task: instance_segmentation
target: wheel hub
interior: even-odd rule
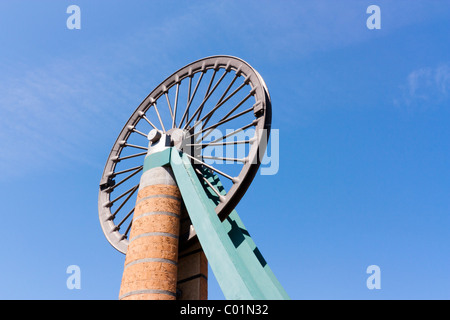
[[[187,131],[183,129],[178,128],[174,128],[167,131],[167,134],[170,138],[172,146],[173,146],[180,150],[183,149],[184,143],[185,140],[187,135]]]

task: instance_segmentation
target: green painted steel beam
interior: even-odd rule
[[[182,196],[182,197],[199,240],[216,278],[226,298],[233,300],[243,299],[247,300],[264,298],[257,285],[254,281],[248,269],[246,269],[239,256],[235,250],[232,241],[224,231],[217,216],[212,203],[204,191],[187,157],[183,155],[180,157],[177,152],[173,152],[171,162],[172,169]]]
[[[288,295],[276,277],[261,253],[251,237],[249,233],[236,211],[234,209],[227,218],[222,223],[222,227],[229,236],[242,260],[263,293],[266,299],[277,300],[286,300],[290,299]],[[218,176],[205,169],[203,173],[215,189],[219,191],[223,195],[227,194],[222,185]],[[205,185],[209,198],[217,205],[219,199],[215,193],[206,183]]]
[[[290,299],[276,278],[251,238],[249,234],[235,210],[222,223],[215,212],[218,197],[209,187],[205,188],[199,180],[191,164],[190,159],[175,148],[170,148],[161,152],[150,155],[145,159],[144,171],[159,166],[170,165],[172,169],[186,207],[199,240],[210,265],[226,299],[239,300]],[[225,193],[218,177],[205,171],[205,175],[217,190]]]
[[[144,172],[152,168],[164,166],[169,164],[170,163],[172,148],[168,148],[164,150],[156,153],[151,154],[146,156],[144,160],[143,171]]]

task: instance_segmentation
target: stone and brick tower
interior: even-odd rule
[[[119,298],[125,300],[173,300],[177,299],[198,300],[207,300],[207,278],[208,266],[206,258],[198,241],[185,248],[180,248],[179,243],[180,233],[190,226],[188,214],[182,207],[182,198],[170,168],[161,167],[148,170],[142,175],[131,228]]]

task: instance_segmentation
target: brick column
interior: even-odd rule
[[[208,274],[208,262],[206,257],[198,240],[195,237],[189,244],[179,248],[178,265],[178,280],[177,285],[178,293],[177,300],[207,300],[208,296],[208,284],[207,280]],[[188,235],[191,224],[189,216],[186,209],[182,210],[181,219],[180,236],[182,237]]]
[[[176,300],[178,261],[178,249],[181,207],[181,196],[170,168],[160,167],[148,170],[142,175],[130,233],[129,244],[126,256],[122,281],[119,296],[121,300]]]

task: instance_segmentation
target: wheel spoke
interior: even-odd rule
[[[227,161],[240,162],[245,163],[246,161],[245,159],[229,158],[224,157],[208,156],[202,156],[203,159],[220,160]]]
[[[253,94],[252,90],[249,94],[248,93],[244,99],[243,99],[231,110],[219,121],[221,121],[227,118],[233,113],[249,99]],[[253,108],[254,107],[250,108],[253,109]]]
[[[158,130],[158,128],[147,118],[145,114],[141,116],[143,117],[141,118],[144,118],[154,129]]]
[[[112,219],[114,219],[117,214],[123,207],[133,195],[138,188],[134,188],[133,192],[130,193],[122,203],[116,210],[112,215]]]
[[[148,148],[143,146],[134,145],[130,144],[126,144],[123,146],[130,147],[131,147],[144,150],[148,150]]]
[[[165,93],[165,95],[166,99],[170,113],[172,120],[172,124],[174,120],[174,114],[171,107],[170,101],[167,90]]]
[[[111,206],[116,202],[122,198],[126,195],[131,192],[133,193],[139,188],[139,184],[135,186],[134,186],[128,190],[123,193],[115,199],[110,201],[108,204],[108,206]]]
[[[193,115],[186,124],[185,127],[185,128],[189,125],[196,115],[197,115],[197,121],[199,120],[199,116],[200,117],[205,104],[209,98],[227,74],[226,72],[225,72],[214,86],[212,90],[210,92],[209,89],[210,89],[209,86],[206,94],[202,102]]]
[[[245,82],[242,84],[237,88],[228,96],[223,100],[219,100],[221,101],[207,114],[198,122],[196,123],[200,123],[202,124],[202,128],[204,128],[210,119],[212,115],[215,111],[223,105],[230,99],[246,85],[246,82]],[[247,97],[243,99],[248,99],[248,97]],[[206,122],[205,120],[206,118]]]
[[[195,133],[187,138],[188,139],[192,137],[196,137],[206,131],[208,131],[207,134],[205,134],[203,139],[202,140],[206,138],[209,134],[213,130],[219,126],[241,116],[250,112],[253,111],[253,107],[250,108],[239,113],[229,118],[224,118],[220,121],[213,125],[200,131]]]
[[[238,74],[235,74],[234,78],[232,80],[229,84],[228,86],[216,104],[216,105],[221,103],[224,98],[228,92],[234,84],[236,80],[239,76]],[[211,116],[209,116],[206,121],[208,122],[210,117]],[[203,120],[204,119],[200,120],[203,121]]]
[[[188,124],[192,121],[193,117],[198,113],[197,117],[197,121],[199,120],[199,116],[200,117],[205,103],[213,92],[214,92],[214,90],[210,93],[211,86],[213,82],[216,75],[218,69],[215,69],[213,73],[206,91],[203,101],[199,107],[196,111],[193,116],[189,121]],[[216,85],[215,84],[214,89],[218,86]],[[220,81],[219,82],[220,84]]]
[[[131,169],[126,169],[121,171],[115,172],[114,172],[110,175],[114,177],[120,174],[125,173],[139,169],[142,169],[143,166],[137,166],[139,167],[129,168]]]
[[[215,143],[219,141],[223,140],[240,132],[250,127],[255,125],[257,122],[258,121],[253,121],[253,122],[234,131],[228,134],[214,140],[209,143]],[[199,142],[203,141],[203,139],[199,141]]]
[[[175,98],[174,109],[174,113],[172,121],[172,128],[175,128],[176,118],[177,109],[178,101],[179,87],[179,83],[177,83],[176,90]]]
[[[185,111],[181,120],[179,128],[181,128],[181,126],[185,118],[186,118],[186,122],[189,117],[189,110],[196,93],[199,85],[203,77],[204,73],[205,72],[201,72],[200,76],[198,80],[194,89],[194,91],[190,97],[188,102],[187,107]],[[189,92],[188,96],[190,95],[190,91],[191,83],[192,78],[190,78],[189,88]],[[187,126],[188,125],[185,125],[185,129]]]
[[[209,92],[210,90],[218,69],[214,69],[214,71],[212,75],[211,79],[208,86],[204,97],[204,101],[208,99],[206,98],[210,96]],[[202,106],[199,113],[198,112],[197,121],[198,121],[202,111],[204,103],[202,103]]]
[[[122,235],[121,240],[123,240],[127,238],[128,236],[128,234],[131,228],[132,224],[133,221],[131,220],[124,234]],[[134,212],[134,208],[130,211],[129,215],[130,215]]]
[[[238,74],[235,74],[234,78],[232,80],[222,95],[219,99],[217,103],[220,103],[226,95],[233,85],[239,76]]]
[[[135,154],[123,157],[117,159],[116,161],[120,161],[136,157],[144,155],[148,154],[146,153],[148,152],[143,152],[141,153]]]
[[[157,103],[156,100],[153,104],[154,107],[157,114],[157,116],[159,120],[162,127],[164,134],[166,131],[166,130],[162,121],[161,118],[160,114],[157,107]]]
[[[187,107],[189,108],[193,101],[196,94],[198,88],[200,84],[205,73],[203,71],[200,75],[199,79],[198,79],[195,87],[191,97],[189,103]]]
[[[210,146],[220,146],[227,145],[246,144],[251,143],[255,140],[251,139],[250,140],[236,141],[229,141],[221,143],[200,143],[186,144],[187,147],[195,147],[195,146],[204,148]]]
[[[149,135],[145,134],[138,130],[134,128],[132,128],[132,131],[141,135],[147,138],[148,136]]]
[[[224,195],[223,195],[213,186],[209,180],[205,177],[204,176],[200,170],[196,169],[195,170],[202,178],[207,184],[214,192],[218,196],[220,201],[223,202],[225,199]]]
[[[191,94],[191,89],[193,76],[191,74],[189,77],[188,89],[187,96],[187,100],[186,104],[188,107],[189,103]],[[186,117],[186,113],[188,118],[189,116],[189,110],[190,109],[186,108],[183,115],[181,120],[178,126],[178,128],[181,128],[182,125],[185,117]]]
[[[143,166],[139,166],[141,167],[137,167],[137,169],[132,173],[118,183],[112,186],[105,190],[111,191],[113,190],[128,180],[134,176],[142,170]]]
[[[243,99],[230,111],[215,125],[211,126],[207,129],[203,129],[204,125],[202,123],[202,130],[199,132],[193,134],[198,136],[198,135],[203,132],[210,129],[211,130],[207,132],[202,139],[203,140],[210,134],[213,129],[220,125],[224,123],[232,120],[240,116],[253,110],[253,107],[244,111],[239,114],[236,115],[229,119],[229,120],[225,121],[230,115],[242,105],[253,95],[253,90]]]
[[[125,221],[130,217],[133,212],[134,212],[135,208],[133,207],[121,221],[117,224],[116,228],[119,229],[120,229],[120,228]],[[126,234],[129,232],[124,233]]]
[[[189,155],[190,154],[185,153],[185,155],[189,157],[191,159],[201,164],[219,174],[229,179],[234,183],[236,179],[223,172],[213,167],[198,159]]]

